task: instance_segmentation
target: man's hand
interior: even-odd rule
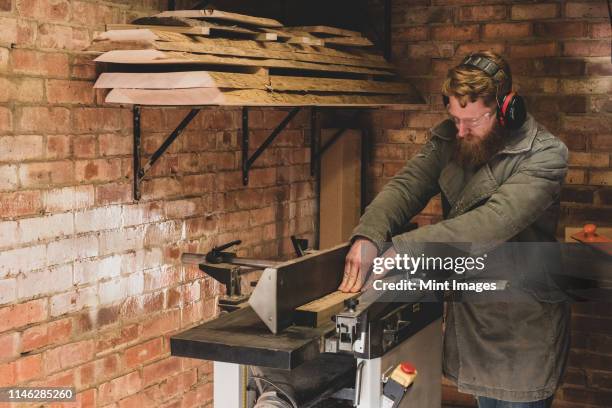
[[[372,264],[378,252],[376,245],[368,239],[358,237],[352,245],[346,257],[345,262],[344,276],[341,284],[338,289],[343,292],[358,292],[362,287],[365,281],[366,275]]]

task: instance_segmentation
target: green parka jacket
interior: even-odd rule
[[[457,129],[449,119],[432,128],[430,140],[383,189],[367,208],[353,234],[371,239],[381,251],[385,242],[392,242],[397,253],[418,256],[424,251],[424,242],[471,242],[477,254],[492,250],[505,242],[554,242],[559,212],[559,200],[561,185],[567,171],[567,147],[529,116],[521,128],[510,133],[504,147],[490,161],[475,172],[462,168],[452,160]],[[523,302],[489,303],[451,302],[445,307],[444,374],[457,383],[460,392],[515,402],[535,401],[549,397],[559,385],[569,350],[569,306],[562,296],[528,294]],[[408,222],[423,209],[431,198],[441,192],[444,221],[401,234]]]

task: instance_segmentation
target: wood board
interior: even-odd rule
[[[165,11],[154,16],[159,17],[176,17],[197,18],[227,21],[251,25],[263,27],[269,27],[273,28],[278,27],[284,27],[279,21],[273,19],[251,16],[211,9],[205,9],[203,10],[185,10]]]
[[[323,297],[296,308],[294,315],[294,321],[296,325],[315,328],[323,326],[330,323],[333,316],[345,309],[344,305],[344,301],[358,296],[362,293],[344,293],[339,291],[335,291]]]
[[[142,30],[146,29],[153,30],[166,31],[180,33],[184,34],[201,35],[206,35],[206,36],[210,34],[210,28],[198,26],[194,27],[188,26],[181,26],[159,25],[152,25],[120,24],[106,24],[106,31],[119,30]]]
[[[361,148],[362,130],[349,129],[323,154],[321,162],[320,219],[320,248],[328,248],[348,241],[354,228],[359,222],[361,206]],[[339,129],[326,129],[321,132],[321,142],[324,146]]]
[[[270,89],[277,91],[307,91],[330,92],[348,92],[367,93],[390,94],[409,94],[415,92],[413,86],[408,83],[359,80],[328,78],[280,76],[275,75],[270,77]]]
[[[122,64],[201,64],[234,66],[249,67],[282,68],[290,69],[328,72],[390,76],[394,75],[394,73],[386,70],[377,70],[369,68],[347,66],[331,64],[320,64],[297,61],[280,60],[272,59],[257,59],[200,54],[195,54],[176,52],[167,52],[151,49],[145,49],[143,50],[135,49],[133,50],[115,50],[106,52],[95,59],[96,62],[102,62]]]
[[[309,33],[329,35],[333,36],[354,37],[361,37],[361,33],[354,31],[337,28],[328,26],[319,25],[317,26],[300,26],[286,27],[285,30],[290,31],[309,32]]]
[[[263,106],[353,106],[369,107],[393,105],[403,105],[415,103],[414,97],[402,95],[367,95],[345,94],[322,95],[316,94],[302,94],[271,92],[260,90],[224,90],[216,88],[191,88],[189,89],[156,90],[128,89],[114,89],[109,92],[105,101],[109,103],[146,105],[158,106],[175,105],[185,106],[192,105]]]
[[[102,73],[94,85],[94,88],[105,89],[177,89],[200,88],[221,88],[244,89],[266,89],[269,83],[268,75],[218,72],[210,71],[184,71],[182,72],[142,73],[128,73],[124,72]]]

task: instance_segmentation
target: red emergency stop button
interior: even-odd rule
[[[413,374],[416,372],[416,368],[410,363],[408,362],[402,362],[400,365],[401,370],[405,373],[408,374]]]

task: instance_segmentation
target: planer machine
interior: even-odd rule
[[[368,291],[357,294],[346,294],[336,291],[342,280],[345,258],[350,245],[344,244],[332,248],[305,254],[294,241],[299,257],[285,262],[241,258],[226,250],[241,241],[235,241],[214,249],[207,254],[182,254],[183,263],[197,264],[201,270],[225,285],[227,294],[218,300],[222,312],[219,317],[171,337],[171,355],[214,361],[214,408],[355,406],[361,408],[437,408],[441,407],[442,349],[442,303],[429,298],[430,294],[416,291],[396,302],[393,294]],[[250,294],[244,288],[243,278],[254,271],[262,273]],[[343,405],[329,405],[334,400]]]

